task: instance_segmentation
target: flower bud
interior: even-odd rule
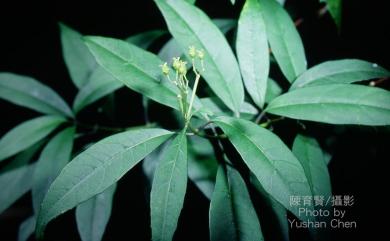
[[[162,73],[167,76],[168,75],[169,75],[170,68],[168,66],[166,62],[165,63],[161,65]]]
[[[173,58],[173,65],[172,63],[173,68],[177,71],[179,71],[180,65],[181,67],[181,62],[180,57],[175,57],[177,58]]]
[[[196,48],[194,46],[190,46],[189,49],[188,55],[189,53],[189,55],[192,59],[196,57]]]
[[[186,75],[187,71],[187,67],[186,66],[187,62],[183,61],[180,61],[180,66],[178,70],[179,74],[184,75]]]
[[[202,60],[203,59],[205,55],[204,50],[198,50],[197,52],[198,58]]]

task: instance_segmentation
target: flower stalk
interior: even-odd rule
[[[189,85],[189,81],[187,77],[187,62],[180,59],[180,57],[174,57],[172,61],[172,67],[175,72],[175,78],[173,81],[170,76],[170,68],[166,62],[160,66],[162,72],[167,78],[171,82],[179,89],[178,99],[180,110],[182,114],[185,121],[185,126],[187,127],[193,115],[194,114],[192,110],[194,101],[195,101],[196,91],[197,90],[201,75],[199,71],[196,66],[196,60],[200,60],[201,70],[205,71],[203,60],[205,55],[203,50],[197,50],[194,46],[190,46],[188,51],[188,55],[191,59],[192,66],[192,70],[195,75],[195,78],[193,88],[189,102],[188,101]]]

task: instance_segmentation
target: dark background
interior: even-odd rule
[[[63,60],[57,23],[62,22],[86,35],[99,35],[122,38],[142,31],[165,27],[165,23],[157,8],[151,0],[134,1],[119,1],[113,0],[102,3],[95,1],[0,1],[0,71],[12,72],[33,77],[52,87],[71,104],[77,90],[71,82]],[[381,128],[341,127],[335,131],[330,126],[308,123],[307,132],[319,138],[337,135],[337,141],[323,139],[322,145],[327,147],[333,155],[330,170],[334,194],[355,196],[355,205],[347,210],[349,219],[357,222],[358,228],[354,230],[340,230],[334,233],[332,240],[379,239],[384,238],[386,221],[381,221],[381,216],[386,218],[388,185],[386,166],[388,149],[390,141],[389,134]],[[302,36],[308,60],[309,67],[326,60],[344,58],[359,58],[373,62],[390,69],[388,58],[389,48],[388,42],[389,30],[388,9],[384,1],[352,0],[344,0],[343,19],[340,35],[328,14],[319,19],[315,13],[321,7],[316,0],[287,0],[287,7],[294,19],[303,18],[303,22],[298,28]],[[146,200],[146,182],[139,165],[122,179],[116,194],[112,217],[105,234],[105,240],[149,240],[150,236],[148,204]],[[208,201],[190,182],[184,208],[176,234],[176,240],[208,240]],[[30,196],[28,194],[0,216],[0,240],[15,240],[19,223],[31,214]],[[119,101],[117,109],[126,111],[116,115],[118,119],[117,124],[125,126],[143,123],[140,95],[122,89],[118,95]],[[72,210],[49,224],[46,236],[47,240],[79,240]],[[0,131],[1,135],[18,123],[36,116],[35,112],[21,108],[0,100]],[[211,18],[221,17],[238,18],[243,1],[233,6],[226,0],[198,0],[198,4]],[[277,132],[284,133],[282,137],[289,146],[297,130],[287,124],[276,126]],[[81,116],[94,115],[96,106],[92,106]],[[304,240],[306,233],[294,233],[294,240]],[[388,81],[379,86],[389,89]]]

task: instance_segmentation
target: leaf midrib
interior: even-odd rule
[[[54,202],[54,203],[52,206],[46,213],[51,213],[54,208],[55,208],[57,204],[67,197],[72,191],[86,181],[93,175],[99,170],[105,166],[112,163],[108,163],[111,161],[118,155],[125,152],[129,151],[129,150],[147,142],[148,141],[149,141],[156,138],[162,137],[164,135],[157,135],[159,136],[154,136],[145,140],[144,141],[125,148],[123,151],[119,151],[114,154],[108,159],[106,161],[104,164],[98,166],[91,172],[86,176],[79,182],[75,185],[70,188],[61,198]],[[62,172],[58,175],[60,176],[63,171],[60,171]],[[168,134],[163,134],[166,135],[170,135]]]
[[[221,122],[228,125],[231,127],[231,128],[236,130],[236,132],[243,136],[251,142],[264,156],[264,157],[269,161],[265,162],[268,166],[270,166],[272,170],[277,172],[279,177],[282,181],[284,185],[290,189],[290,185],[288,180],[285,180],[284,176],[283,176],[277,168],[272,165],[271,160],[268,156],[264,151],[264,149],[261,145],[257,145],[253,140],[238,128],[232,125],[225,122]],[[258,175],[253,172],[255,174],[256,178],[257,176]],[[241,152],[237,150],[239,153]],[[257,178],[259,181],[259,182],[261,181]],[[246,165],[248,165],[247,163]]]
[[[109,50],[109,49],[98,43],[90,39],[89,38],[89,42],[92,43],[98,47],[102,49],[106,52],[117,58],[121,61],[127,63],[142,74],[146,76],[149,80],[150,79],[157,84],[159,84],[159,82],[155,80],[155,78],[149,74],[147,73],[136,65],[134,63],[130,62],[126,59],[114,52]],[[164,85],[159,85],[164,88],[170,92],[173,93],[173,96],[176,96],[176,92]],[[113,74],[111,71],[107,70],[110,73],[118,80],[123,83],[120,79],[116,77],[116,74]]]
[[[165,237],[166,217],[165,219],[167,212],[167,208],[169,201],[170,188],[172,181],[174,169],[175,169],[177,161],[179,154],[181,151],[182,140],[185,136],[184,134],[180,134],[181,136],[179,141],[177,145],[178,145],[178,148],[176,153],[175,154],[174,162],[169,178],[168,185],[168,189],[167,187],[168,192],[166,193],[164,207],[164,215],[162,227],[162,233],[161,237]],[[165,240],[164,238],[163,240]]]
[[[273,32],[271,33],[274,35],[278,35],[280,36],[282,40],[281,42],[286,51],[288,57],[289,57],[286,62],[291,66],[293,71],[294,71],[294,76],[290,76],[292,77],[292,79],[288,81],[291,82],[300,74],[297,69],[298,68],[293,60],[294,59],[292,53],[291,55],[290,50],[284,36],[285,36],[286,31],[284,27],[279,20],[279,18],[273,17],[272,18],[280,31],[282,32],[280,34],[279,31],[277,33]],[[277,9],[278,12],[282,11],[279,9]],[[270,44],[271,45],[273,45],[271,41]],[[278,60],[277,58],[277,62],[279,62]],[[272,46],[271,47],[272,50]]]
[[[237,106],[234,100],[233,95],[229,86],[221,72],[221,71],[215,63],[211,56],[209,56],[212,61],[210,61],[214,68],[218,70],[217,72],[221,80],[222,78],[226,84],[227,85],[222,85],[223,89],[227,90],[228,95],[229,93],[231,104],[237,109],[233,111],[235,111],[239,112],[241,107]],[[193,34],[193,35],[198,41],[202,46],[202,47],[208,51],[208,53],[210,52],[208,49],[195,32],[190,26],[172,6],[168,3],[166,3],[174,14],[184,23]],[[215,94],[219,95],[221,95],[217,93],[220,93],[223,91],[215,91],[213,90]],[[233,83],[229,83],[233,86],[235,85]],[[212,86],[209,83],[210,87]]]
[[[336,78],[334,76],[345,74],[355,73],[359,72],[360,73],[381,73],[381,71],[360,70],[359,70],[347,69],[347,71],[337,70],[333,72],[329,73],[331,74],[322,75],[316,78],[309,78],[305,80],[307,81],[299,81],[305,76],[303,75],[296,80],[295,83],[297,84],[293,84],[292,87],[299,87],[299,88],[307,86],[312,86],[311,84],[317,81],[324,81],[324,79],[332,78]],[[365,80],[367,79],[364,79],[360,80],[355,80],[348,82],[351,83]],[[306,74],[310,74],[312,73],[308,73]]]
[[[9,86],[3,85],[0,84],[1,88],[4,89],[10,90],[18,93],[19,94],[27,97],[37,101],[39,103],[49,108],[49,109],[54,112],[50,112],[47,114],[64,114],[67,116],[71,116],[72,111],[71,110],[69,106],[61,99],[58,99],[57,96],[55,98],[60,101],[62,105],[65,109],[64,110],[57,108],[58,107],[50,102],[47,102],[43,99],[36,96],[34,96],[27,94],[24,92],[18,89],[14,88],[10,88]]]
[[[271,107],[266,109],[267,111],[272,110],[270,111],[274,110],[286,108],[292,108],[306,105],[343,105],[350,106],[356,108],[363,108],[363,107],[367,108],[380,109],[378,110],[390,111],[390,108],[386,108],[381,106],[377,106],[365,104],[357,104],[349,103],[331,102],[311,102],[309,103],[305,103],[287,104],[281,105],[274,107],[273,108],[270,104]]]

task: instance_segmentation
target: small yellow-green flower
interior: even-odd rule
[[[205,55],[204,50],[198,50],[197,53],[199,59],[203,59]]]
[[[189,55],[192,59],[196,57],[196,48],[194,46],[190,46],[189,49],[188,55],[189,53]]]
[[[180,66],[178,70],[179,74],[184,75],[186,75],[187,71],[187,67],[186,66],[187,62],[183,61],[180,61]]]
[[[167,62],[166,62],[160,66],[162,70],[162,73],[165,75],[169,75],[170,68],[168,66]]]
[[[177,71],[179,71],[181,64],[181,62],[180,57],[175,57],[177,58],[173,58],[173,60],[172,67]]]

